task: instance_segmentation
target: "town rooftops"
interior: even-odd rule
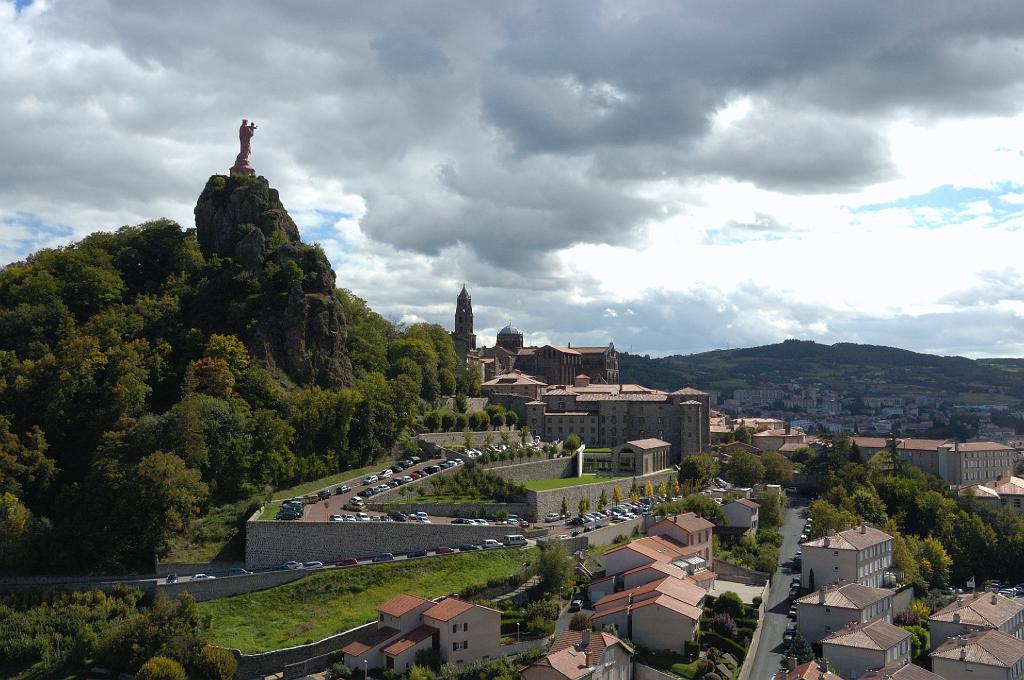
[[[651,559],[656,562],[669,563],[688,556],[697,552],[695,548],[684,546],[673,540],[662,536],[647,536],[608,550],[605,555],[611,555],[620,551],[633,551]]]
[[[862,585],[858,583],[850,582],[829,585],[796,600],[797,604],[819,605],[831,607],[862,610],[874,603],[892,595],[892,591]]]
[[[822,644],[830,644],[861,649],[885,651],[912,636],[909,631],[881,620],[875,620],[869,622],[850,625],[833,632],[821,640]]]
[[[944,445],[949,448],[955,447],[962,452],[989,451],[1005,451],[1009,452],[1015,449],[1006,445],[994,442],[967,442],[958,444],[948,443]]]
[[[921,667],[908,662],[904,662],[900,664],[892,664],[876,670],[871,670],[860,676],[860,680],[944,680],[941,676],[935,674]]]
[[[575,392],[565,389],[561,387],[557,387],[546,391],[545,396],[551,397],[552,396],[578,396]]]
[[[856,436],[851,438],[851,444],[856,444],[860,447],[869,448],[884,448],[888,445],[889,441],[888,439],[881,437]]]
[[[384,614],[396,617],[400,617],[412,611],[425,604],[434,605],[433,601],[416,596],[402,593],[377,606],[377,611]]]
[[[535,386],[543,386],[547,384],[542,381],[538,380],[524,373],[517,371],[500,375],[492,379],[482,383],[480,387],[514,386],[518,385]]]
[[[427,639],[437,632],[433,627],[422,625],[405,634],[382,649],[383,653],[393,656],[397,656]]]
[[[713,529],[714,524],[692,512],[687,512],[667,517],[661,520],[651,527],[652,529],[663,522],[667,522],[677,526],[692,534],[704,530]],[[651,533],[649,528],[648,533]]]
[[[861,523],[859,526],[804,542],[801,547],[822,547],[837,550],[862,550],[872,546],[892,540],[892,536],[865,523]]]
[[[357,657],[374,648],[393,637],[399,634],[399,630],[385,626],[385,627],[374,628],[343,647],[341,651],[352,656]]]
[[[697,606],[707,594],[705,590],[685,580],[669,576],[664,577],[634,588],[607,595],[595,602],[595,608],[608,605],[617,602],[635,600],[655,592],[672,597],[692,606]]]
[[[629,654],[633,654],[633,649],[614,636],[607,633],[590,633],[590,631],[574,631],[566,630],[558,635],[548,654],[537,661],[535,665],[547,666],[569,680],[585,677],[593,671],[593,665],[599,661],[606,648],[619,644]],[[585,635],[590,637],[588,641],[584,641]]]
[[[675,391],[675,392],[670,393],[674,396],[708,396],[708,393],[698,389],[688,386]]]
[[[979,496],[989,495],[993,496],[1006,495],[1024,495],[1024,478],[1013,476],[1000,476],[995,479],[981,484],[973,485],[967,488],[974,490],[975,494]]]
[[[759,510],[759,504],[749,499],[745,498],[738,498],[728,504],[736,503],[747,507],[754,510]]]
[[[453,597],[448,597],[422,613],[424,616],[441,621],[448,621],[455,617],[472,609],[475,605],[458,599]]]
[[[925,439],[917,439],[910,438],[898,440],[897,445],[897,449],[925,450],[933,452],[937,451],[939,447],[947,443],[947,440]]]
[[[827,665],[824,669],[819,666],[819,662],[813,660],[797,666],[792,670],[779,670],[773,680],[844,680],[839,676],[827,670]]]
[[[959,623],[968,626],[974,626],[986,628],[998,628],[1015,617],[1024,609],[1023,605],[1012,599],[993,592],[981,592],[962,596],[958,600],[935,612],[929,617],[929,621],[937,621]]]
[[[930,653],[931,658],[940,658],[1005,668],[1010,668],[1024,657],[1024,641],[997,630],[986,630],[980,632],[949,638]]]
[[[638,449],[647,450],[670,446],[670,443],[657,438],[648,438],[644,439],[627,441],[626,445]]]

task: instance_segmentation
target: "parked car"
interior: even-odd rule
[[[323,568],[323,563],[319,561],[309,561],[302,564],[302,569],[310,570]]]
[[[561,517],[560,513],[553,512],[549,513],[545,517],[545,522],[549,523],[558,521]]]
[[[447,546],[438,546],[435,550],[435,554],[439,555],[446,554],[451,554],[455,552],[454,549]]]
[[[472,524],[472,520],[465,518],[456,518],[452,520],[451,524],[458,524],[463,525],[468,524]]]
[[[344,521],[342,515],[338,514],[333,514],[329,516],[329,521],[335,522],[339,522]]]
[[[421,462],[421,458],[417,456],[412,456],[408,459],[412,462],[413,465],[417,464]]]
[[[393,472],[390,468],[386,468],[381,472],[379,476],[382,478],[388,478],[392,476]]]
[[[331,495],[330,489],[325,489],[319,491],[317,495],[319,500],[323,501],[329,499]]]
[[[288,569],[297,569],[302,567],[301,563],[296,561],[290,561],[286,563],[285,567]]]
[[[422,511],[417,511],[412,513],[411,512],[411,516],[416,518],[425,519],[429,519],[428,514]]]
[[[424,550],[418,550],[407,553],[407,558],[413,558],[424,557],[428,555],[428,551]]]
[[[363,485],[366,486],[377,483],[379,480],[378,475],[372,474],[363,479]]]
[[[239,567],[228,570],[227,575],[232,576],[248,575],[252,575],[253,572]]]
[[[482,542],[481,547],[485,549],[498,548],[502,547],[502,543],[494,539],[486,539]]]
[[[408,515],[400,511],[396,511],[389,514],[393,521],[404,522],[408,520]]]
[[[358,559],[354,557],[346,557],[336,563],[336,567],[337,566],[341,567],[354,566],[358,565]]]
[[[208,580],[215,579],[215,576],[203,573],[199,573],[192,576],[192,581],[204,580]]]
[[[363,512],[356,513],[356,520],[362,522],[371,521],[370,517],[367,513]]]
[[[177,581],[177,575],[174,573],[169,573],[166,577],[166,583],[170,584],[172,583],[176,583]]]
[[[528,544],[526,539],[523,535],[515,534],[511,534],[503,537],[502,542],[507,546],[525,546]]]
[[[416,480],[420,479],[423,475],[421,473],[417,471],[412,471],[409,476],[412,480]]]
[[[462,552],[480,550],[481,548],[475,544],[467,543],[459,546],[458,549]]]
[[[570,602],[569,611],[572,612],[580,612],[582,608],[583,601],[579,599],[575,599]]]
[[[411,482],[414,481],[412,476],[411,475],[407,475],[402,477],[402,478],[398,480],[400,484],[406,484]]]
[[[382,553],[375,556],[372,560],[373,563],[377,563],[389,561],[393,561],[395,559],[393,553]]]
[[[797,609],[795,605],[791,605],[789,609],[787,614],[788,618],[796,620],[797,616]]]
[[[429,518],[420,516],[417,516],[414,518],[417,523],[426,524],[431,524],[431,520]]]

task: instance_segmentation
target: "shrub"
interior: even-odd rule
[[[580,612],[573,615],[569,624],[569,629],[575,631],[592,630],[592,625],[591,618],[583,612]]]
[[[721,635],[733,640],[737,639],[738,632],[737,625],[733,618],[728,613],[722,612],[714,615],[711,620],[711,630]]]
[[[731,591],[727,591],[718,597],[714,603],[713,610],[716,613],[724,613],[729,614],[733,619],[742,618],[745,607],[740,597],[735,593]]]
[[[739,659],[742,660],[745,656],[746,651],[744,647],[735,641],[721,635],[713,631],[705,631],[701,636],[701,642],[709,647],[713,647],[723,652],[731,653]]]
[[[186,674],[184,668],[176,661],[166,657],[156,656],[151,658],[143,664],[135,676],[136,680],[186,680]]]
[[[326,673],[326,680],[346,680],[352,677],[352,671],[342,662],[335,662],[330,665]]]
[[[196,660],[192,673],[200,680],[233,680],[237,668],[237,661],[231,652],[223,648],[211,646],[205,646]]]

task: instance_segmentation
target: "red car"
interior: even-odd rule
[[[411,472],[409,476],[411,476],[413,480],[417,480],[418,479],[422,476],[421,473],[417,472],[413,471],[415,472]]]
[[[445,546],[438,546],[435,550],[435,554],[439,555],[444,554],[450,554],[455,553],[455,549]]]
[[[354,566],[358,564],[357,558],[353,557],[347,557],[337,562],[337,566],[341,567],[348,566]]]

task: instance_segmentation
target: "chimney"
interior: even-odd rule
[[[991,595],[991,602],[992,606],[997,604],[997,595],[995,591],[993,591]]]
[[[583,630],[582,633],[582,638],[581,642],[584,648],[584,649],[588,648],[591,642],[591,630]]]
[[[826,595],[826,587],[823,585],[819,591],[819,604],[822,605],[825,603]]]
[[[866,534],[866,530],[867,526],[866,522],[862,521],[860,527],[860,533],[862,534]]]
[[[958,636],[960,648],[960,660],[966,660],[966,639],[962,636]]]
[[[791,434],[791,425],[788,421],[785,424],[785,435],[788,435],[787,436]]]
[[[958,625],[961,621],[961,615],[958,613],[954,613],[952,619],[953,623]]]
[[[786,662],[787,670],[790,672],[794,671],[797,665],[797,661],[796,657],[790,655],[786,657]]]
[[[826,548],[830,546],[830,537],[825,535],[823,545]]]

